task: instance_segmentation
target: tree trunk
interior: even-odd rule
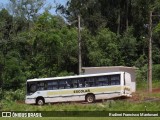
[[[127,3],[130,1],[126,0],[126,30],[128,30],[128,8],[129,4]]]
[[[119,8],[118,14],[117,25],[118,23],[117,30],[117,35],[120,34],[120,27],[121,17],[120,10]]]

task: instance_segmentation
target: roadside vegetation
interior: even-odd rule
[[[158,95],[159,101],[145,101],[145,98],[143,102],[143,100],[134,101],[130,100],[108,100],[104,102],[100,101],[92,104],[84,103],[61,103],[47,104],[43,106],[31,105],[27,105],[18,101],[9,101],[3,100],[2,103],[2,110],[5,111],[146,111],[144,110],[151,111],[159,111],[160,107],[160,95],[159,97]],[[145,97],[147,96],[142,96]]]

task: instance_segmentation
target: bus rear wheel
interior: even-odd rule
[[[44,99],[42,98],[37,98],[36,103],[36,104],[41,106],[45,104]]]
[[[86,97],[86,101],[89,103],[93,103],[95,100],[95,96],[92,94],[88,94]]]

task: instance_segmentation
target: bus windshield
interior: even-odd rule
[[[34,93],[35,91],[36,93],[37,87],[36,82],[28,82],[27,85],[27,95],[30,95]]]

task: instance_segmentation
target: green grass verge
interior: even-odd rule
[[[108,100],[104,102],[99,102],[91,104],[73,103],[61,103],[51,104],[47,104],[43,106],[31,105],[27,105],[23,103],[19,103],[10,101],[3,101],[1,102],[2,106],[1,110],[4,111],[98,111],[96,110],[101,111],[144,111],[145,109],[145,108],[149,111],[159,111],[160,109],[160,101],[152,101],[154,102],[147,101],[149,102],[141,101],[129,101],[125,99],[126,100]]]
[[[136,91],[147,91],[148,89],[148,85],[147,80],[138,80],[136,83]],[[152,88],[157,89],[155,88],[160,88],[160,80],[153,80],[152,83]]]

